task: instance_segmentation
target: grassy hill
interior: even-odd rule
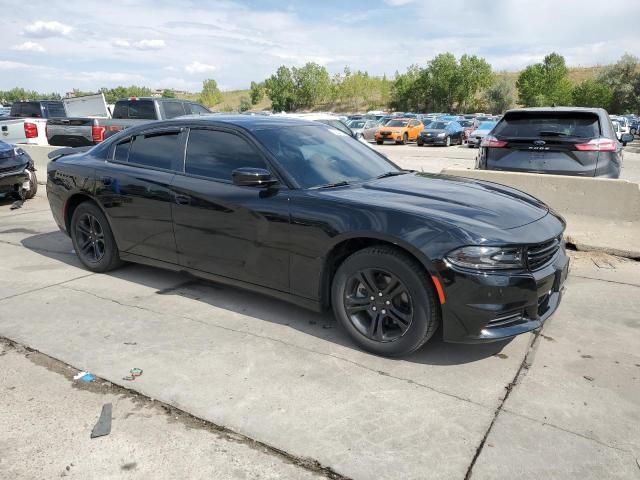
[[[241,97],[250,97],[248,88],[245,90],[222,91],[222,101],[216,105],[210,106],[213,111],[239,111]],[[576,84],[588,79],[595,78],[606,66],[598,65],[587,67],[570,67],[568,77],[572,84]],[[353,106],[343,105],[335,105],[327,104],[317,108],[323,111],[331,110],[334,111],[349,111],[353,110]],[[506,78],[515,85],[515,83],[521,71],[504,71],[495,73],[499,77]],[[265,96],[261,102],[253,107],[252,110],[271,110],[271,101]],[[191,95],[182,95],[181,98],[187,98],[193,100],[198,100],[199,94],[193,94]]]

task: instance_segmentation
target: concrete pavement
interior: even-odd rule
[[[93,275],[79,267],[69,240],[56,230],[44,198],[40,196],[17,211],[9,211],[7,202],[0,209],[0,335],[108,380],[276,449],[295,461],[310,459],[342,476],[356,479],[507,478],[525,475],[542,478],[557,464],[558,478],[601,478],[604,467],[615,478],[640,478],[635,459],[640,457],[640,433],[630,427],[640,419],[640,354],[640,338],[637,325],[639,263],[606,256],[576,256],[564,302],[541,336],[523,335],[510,342],[479,346],[449,345],[435,339],[417,354],[402,360],[382,359],[357,350],[329,315],[311,313],[279,301],[152,268],[132,265],[107,275]],[[134,365],[145,372],[135,383],[121,380]],[[23,449],[4,456],[10,465],[26,461]],[[17,409],[12,416],[30,415]]]

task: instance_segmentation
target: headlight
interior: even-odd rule
[[[14,155],[17,156],[23,155],[25,152],[22,148],[18,147],[14,147],[13,152],[14,150]]]
[[[447,255],[446,259],[454,265],[465,268],[485,270],[500,269],[507,269],[524,268],[523,253],[522,248],[503,247],[492,247],[468,246],[454,250]]]
[[[437,134],[437,137],[441,138],[445,136],[445,133],[441,133]]]

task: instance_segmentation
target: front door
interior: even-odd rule
[[[185,159],[184,172],[178,173],[172,183],[173,197],[172,206],[175,232],[180,264],[186,267],[283,291],[289,291],[289,254],[288,250],[289,222],[288,191],[285,187],[261,188],[234,185],[231,180],[232,171],[237,168],[248,167],[269,169],[268,163],[258,149],[247,138],[231,130],[203,128],[191,128],[188,136]]]

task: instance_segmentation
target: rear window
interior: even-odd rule
[[[156,113],[154,103],[152,100],[125,100],[116,102],[112,118],[117,119],[135,119],[156,120]]]
[[[542,137],[567,137],[594,138],[600,135],[598,116],[594,114],[577,112],[560,113],[548,112],[518,112],[505,115],[504,119],[496,125],[493,134],[499,137],[519,138]]]
[[[27,117],[36,118],[41,118],[42,114],[41,109],[39,103],[35,102],[22,102],[13,105],[12,110],[12,116],[27,118]]]

